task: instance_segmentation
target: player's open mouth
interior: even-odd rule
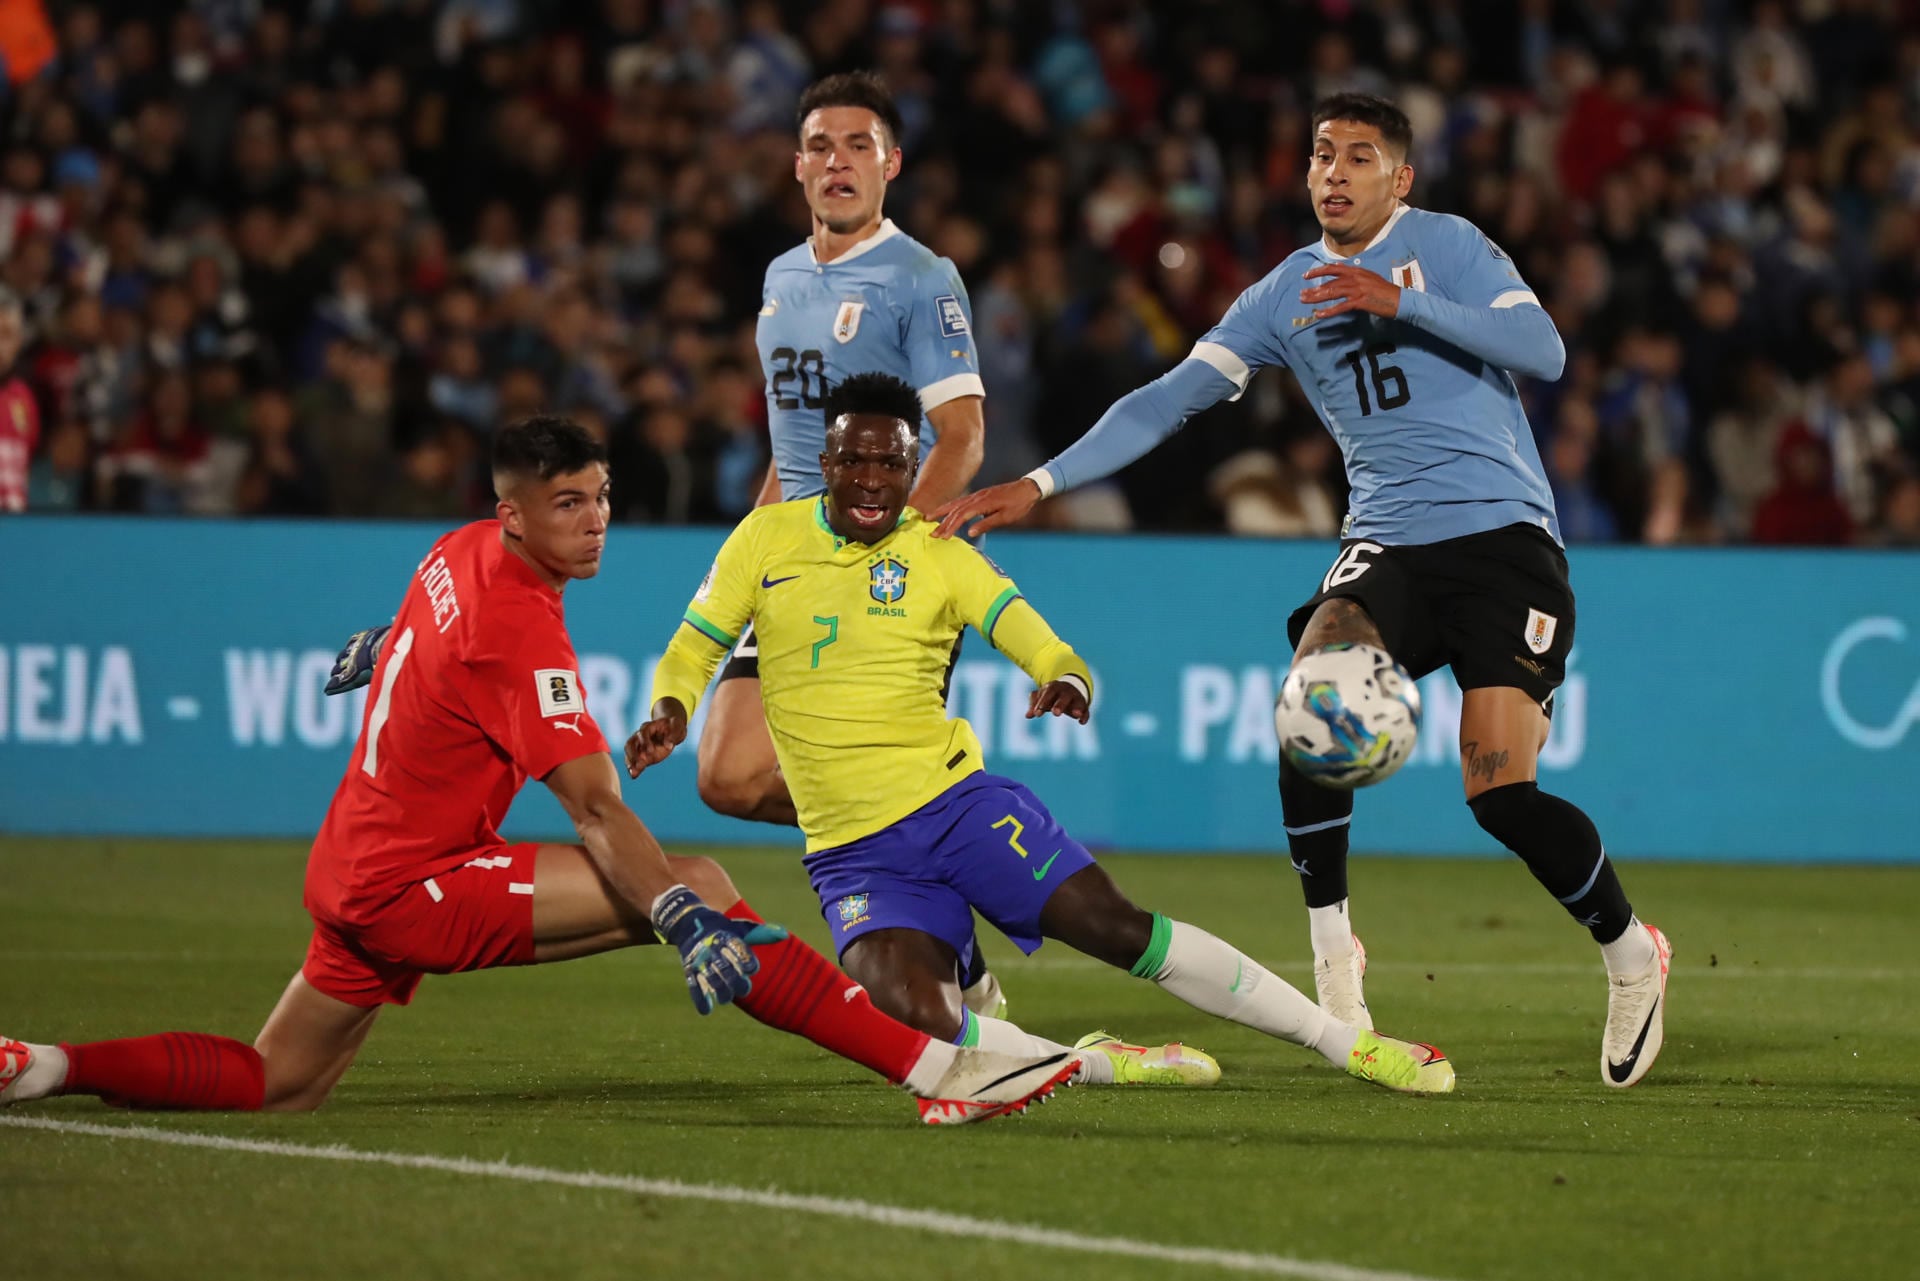
[[[852,185],[845,183],[828,183],[822,189],[822,195],[827,198],[838,199],[849,199],[854,197],[856,193]]]
[[[856,504],[849,507],[848,512],[851,519],[858,525],[869,528],[878,526],[884,522],[890,514],[891,509],[888,505],[866,504]]]
[[[1343,196],[1329,196],[1322,200],[1321,206],[1324,211],[1330,214],[1337,214],[1349,211],[1352,206],[1351,200]]]

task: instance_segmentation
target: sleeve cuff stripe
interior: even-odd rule
[[[1531,290],[1511,290],[1497,296],[1489,305],[1491,309],[1505,309],[1520,305],[1528,305],[1541,306],[1537,297]]]
[[[1187,357],[1205,363],[1227,378],[1239,391],[1244,391],[1251,376],[1251,370],[1243,360],[1228,348],[1219,344],[1208,342],[1198,342]]]
[[[724,648],[730,648],[736,643],[737,637],[729,636],[721,629],[706,620],[692,609],[688,609],[682,619],[686,624]]]
[[[1009,587],[993,602],[986,614],[982,631],[987,640],[992,643],[994,629],[1008,606],[1013,602],[1022,598],[1016,588]]]
[[[1063,675],[1058,679],[1074,684],[1078,688],[1090,707],[1093,701],[1090,683],[1078,673],[1070,672]]]
[[[932,410],[953,400],[968,396],[985,397],[984,382],[979,374],[970,372],[953,375],[918,389],[923,412]]]

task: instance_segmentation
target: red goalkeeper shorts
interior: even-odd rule
[[[532,910],[537,844],[496,847],[452,871],[411,886],[365,922],[349,924],[317,918],[302,974],[315,989],[342,1002],[363,1007],[408,1003],[423,976],[531,963],[534,959]]]

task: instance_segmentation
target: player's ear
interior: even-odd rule
[[[884,172],[884,178],[889,183],[897,179],[903,166],[903,150],[897,146],[889,152]]]
[[[1413,184],[1414,176],[1414,170],[1410,163],[1403,162],[1396,171],[1394,179],[1393,191],[1396,198],[1403,199],[1407,197]]]
[[[496,516],[509,536],[522,539],[525,533],[524,524],[516,506],[509,498],[499,497],[496,503]]]

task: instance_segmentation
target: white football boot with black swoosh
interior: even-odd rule
[[[1601,1075],[1604,1083],[1617,1089],[1632,1086],[1646,1074],[1662,1047],[1666,989],[1673,947],[1660,929],[1643,923],[1654,945],[1654,958],[1647,967],[1635,974],[1609,975],[1609,1003],[1602,1048]]]
[[[1020,1056],[970,1047],[961,1048],[940,1080],[917,1101],[922,1122],[929,1125],[957,1125],[1020,1113],[1033,1103],[1046,1101],[1058,1087],[1069,1084],[1078,1066],[1078,1058],[1066,1051],[1046,1056]]]

